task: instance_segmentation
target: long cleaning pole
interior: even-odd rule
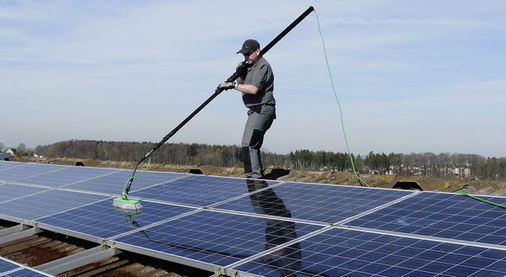
[[[144,155],[142,159],[137,163],[134,169],[132,176],[128,181],[128,183],[123,194],[122,194],[124,199],[127,197],[134,179],[136,171],[139,165],[149,157],[158,149],[168,140],[174,135],[187,123],[206,106],[224,90],[217,88],[213,94],[203,103],[160,141],[148,152]],[[312,5],[286,28],[267,45],[261,50],[261,55],[265,54],[278,42],[315,9]],[[235,81],[238,77],[242,75],[247,68],[246,66],[240,66],[227,80],[227,82],[231,82]]]

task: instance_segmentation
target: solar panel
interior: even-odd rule
[[[11,181],[20,180],[31,177],[50,172],[60,170],[68,168],[64,166],[50,165],[38,164],[24,163],[26,164],[20,163],[14,163],[14,166],[7,166],[3,165],[3,169],[0,173],[0,181]],[[0,164],[4,164],[9,162],[0,162]]]
[[[200,212],[158,225],[141,232],[138,232],[117,238],[116,242],[152,250],[154,252],[161,252],[219,266],[225,266],[261,252],[270,247],[281,244],[322,228],[321,226],[279,220],[265,219],[248,216],[223,213],[204,210]]]
[[[51,275],[32,269],[4,258],[0,257],[0,276],[24,277],[32,277],[47,276],[51,276]]]
[[[141,214],[129,214],[117,212],[112,206],[112,198],[102,201],[46,217],[39,219],[38,222],[42,224],[53,226],[103,239],[108,238],[137,229],[141,226],[145,226],[196,210],[192,208],[142,201],[143,208]]]
[[[290,211],[293,218],[331,223],[335,223],[363,212],[409,195],[414,192],[402,190],[372,189],[366,189],[358,187],[331,185],[300,183],[285,183],[268,190],[260,191],[262,188],[266,188],[267,184],[262,181],[252,181],[248,180],[250,189],[251,191],[259,191],[256,195],[239,199],[216,207],[217,208],[245,212],[255,212],[250,199],[256,199],[258,203],[269,202],[275,198],[281,199]],[[245,187],[246,182],[242,181]]]
[[[58,190],[48,190],[37,193],[28,195],[27,196],[0,203],[0,213],[16,218],[32,220],[40,217],[49,215],[95,202],[108,198],[107,197],[81,193]]]
[[[191,205],[204,206],[209,206],[225,200],[231,199],[249,193],[244,179],[199,175],[190,175],[189,177],[149,188],[136,191],[132,193],[132,197],[138,197],[173,202]],[[270,184],[275,184],[275,181],[269,181]]]
[[[0,172],[6,170],[17,167],[22,166],[28,165],[26,164],[28,163],[14,162],[10,161],[6,161],[0,160]]]
[[[132,171],[122,170],[120,171],[106,175],[98,176],[68,186],[66,188],[112,194],[121,194],[123,187],[132,174]],[[143,174],[135,178],[131,188],[130,194],[134,196],[137,190],[145,188],[158,184],[162,184],[178,178],[183,178],[187,175],[165,172],[154,172],[148,171]]]
[[[422,192],[410,198],[347,223],[350,225],[383,230],[461,240],[502,245],[506,245],[506,214],[504,209],[466,197],[457,194]],[[483,198],[504,205],[506,202],[506,198],[496,197],[484,197]]]
[[[29,186],[20,185],[8,184],[0,184],[0,189],[2,193],[0,193],[0,203],[13,200],[14,199],[25,197],[29,195],[38,193],[44,191],[49,190],[46,188],[40,188]]]
[[[12,272],[8,272],[4,275],[1,276],[10,277],[34,277],[53,276],[42,272],[36,271],[32,269],[28,268],[20,268],[19,270],[15,270]]]
[[[337,228],[333,228],[329,230],[300,242],[301,255],[302,259],[295,260],[289,255],[293,250],[288,247],[261,257],[253,261],[235,266],[234,270],[265,276],[424,276],[504,276],[506,272],[506,250],[486,249],[486,248],[387,235]]]
[[[10,271],[16,268],[18,268],[18,265],[15,264],[8,260],[4,258],[0,257],[0,274],[4,273],[5,272]]]
[[[305,183],[269,181],[254,181],[247,179],[159,172],[148,172],[135,178],[130,195],[134,198],[140,198],[144,207],[141,214],[117,213],[112,206],[112,195],[118,195],[132,172],[126,170],[0,162],[0,219],[18,219],[41,228],[96,241],[102,241],[114,247],[232,275],[238,272],[246,276],[500,276],[506,275],[506,225],[504,209],[455,194],[371,188]],[[484,199],[505,205],[506,197],[483,196]],[[15,268],[9,269],[21,274],[22,268]]]
[[[37,176],[23,179],[21,182],[27,184],[32,184],[49,186],[54,187],[62,187],[66,185],[72,184],[76,182],[81,182],[84,180],[96,178],[103,175],[107,175],[118,171],[119,170],[96,168],[72,167],[65,167],[64,169],[41,174]]]

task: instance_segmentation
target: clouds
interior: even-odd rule
[[[9,118],[0,126],[11,131],[0,134],[0,141],[11,147],[23,142],[31,147],[67,139],[87,139],[157,141],[211,95],[216,85],[230,75],[241,58],[235,54],[245,38],[255,37],[264,46],[310,5],[305,1],[260,1],[252,2],[210,1],[2,1],[0,11],[0,96],[11,104],[0,111],[1,118]],[[352,151],[357,153],[378,152],[449,152],[474,153],[489,156],[506,156],[499,142],[506,139],[506,126],[500,107],[504,107],[505,71],[504,38],[506,5],[499,1],[419,1],[359,1],[319,1],[314,4],[319,16],[333,76],[344,113],[344,119]],[[278,118],[267,136],[265,147],[274,152],[284,153],[301,148],[345,152],[338,109],[329,81],[315,16],[311,14],[266,55],[275,72]],[[241,135],[245,111],[238,94],[227,92],[218,97],[174,137],[174,141],[220,144],[238,144]]]

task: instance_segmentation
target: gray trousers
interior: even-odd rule
[[[275,106],[271,105],[264,105],[260,108],[248,110],[248,118],[245,127],[242,140],[242,150],[245,174],[247,178],[259,178],[263,177],[263,169],[260,154],[260,149],[263,143],[265,132],[270,128],[275,117]]]

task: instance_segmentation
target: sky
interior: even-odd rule
[[[29,148],[74,139],[115,141],[158,142],[215,92],[216,86],[230,76],[243,57],[236,54],[245,39],[254,38],[264,47],[312,4],[316,10],[264,55],[274,70],[277,118],[266,135],[263,150],[280,154],[303,149],[318,151],[346,152],[346,135],[350,151],[355,154],[380,153],[451,153],[476,154],[488,157],[506,157],[506,16],[506,2],[501,0],[426,0],[422,1],[382,0],[311,1],[286,0],[268,1],[191,0],[187,1],[135,0],[84,1],[72,0],[1,0],[0,5],[0,141],[6,147],[17,147],[21,142]],[[238,91],[231,90],[222,93],[168,141],[239,146],[247,113]],[[319,19],[330,70],[329,76],[316,15]]]

